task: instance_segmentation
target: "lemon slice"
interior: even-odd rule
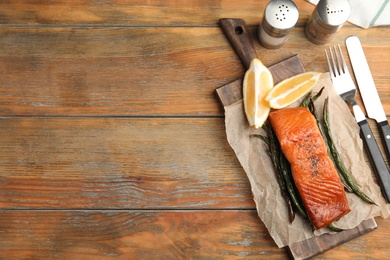
[[[270,90],[273,86],[273,80],[271,72],[262,63],[259,59],[255,58],[251,62],[249,69],[247,70],[243,81],[243,96],[244,108],[246,116],[250,126],[256,128],[262,127],[268,116],[270,112],[270,107],[268,103],[265,99]]]
[[[286,79],[275,85],[265,98],[271,108],[280,109],[285,107],[293,103],[308,93],[315,85],[318,81],[322,73],[314,72],[305,72],[291,77]]]

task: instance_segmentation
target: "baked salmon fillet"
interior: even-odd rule
[[[315,229],[319,229],[328,226],[329,224],[347,214],[350,210],[343,186],[333,163],[329,156],[325,142],[320,132],[315,117],[305,108],[300,107],[296,108],[289,108],[272,111],[269,116],[269,120],[280,143],[283,153],[289,162],[291,166],[292,175],[296,186],[304,204],[310,220]]]

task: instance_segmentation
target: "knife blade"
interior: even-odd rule
[[[345,41],[348,52],[354,73],[363,101],[365,107],[369,118],[374,119],[377,123],[379,131],[386,153],[388,159],[390,162],[390,128],[379,96],[364,52],[363,48],[359,39],[357,36],[349,36]]]

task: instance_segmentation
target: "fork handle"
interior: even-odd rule
[[[382,193],[387,203],[390,203],[390,173],[384,160],[370,127],[366,119],[358,122],[361,132],[361,136],[367,149],[368,149],[369,153],[368,153],[381,187],[382,189]]]

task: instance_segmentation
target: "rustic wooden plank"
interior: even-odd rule
[[[219,27],[204,28],[57,28],[0,27],[0,96],[0,115],[105,115],[175,115],[222,116],[223,112],[214,93],[215,89],[242,77],[244,73],[243,66]],[[390,96],[386,94],[389,83],[388,70],[390,51],[390,40],[385,30],[371,29],[366,31],[356,28],[348,31],[341,30],[331,43],[342,43],[346,36],[353,34],[359,35],[367,52],[367,57],[386,111],[390,115]],[[328,71],[323,52],[324,46],[315,46],[305,39],[301,28],[295,28],[287,45],[279,50],[269,50],[262,47],[255,38],[255,28],[250,28],[259,59],[268,66],[298,53],[307,71]],[[382,45],[380,51],[381,55],[376,54],[379,40]],[[309,48],[313,49],[309,52],[303,51]]]
[[[220,86],[239,77],[244,71],[235,65],[237,60],[219,28],[165,28],[156,30],[155,28],[121,28],[113,29],[101,28],[97,29],[83,28],[0,28],[0,102],[0,114],[5,115],[186,115],[221,115],[220,108],[214,94],[215,86]]]
[[[285,259],[289,256],[284,248],[278,250],[264,226],[259,220],[256,211],[147,211],[143,210],[131,211],[19,211],[15,210],[7,211],[1,210],[0,215],[0,253],[3,258],[63,259],[90,258],[96,259],[114,257],[125,259],[153,259],[157,256],[161,259],[204,259],[251,259],[268,258]],[[313,259],[337,259],[342,258],[347,259],[358,258],[385,259],[390,253],[390,249],[385,242],[390,236],[390,229],[383,228],[367,234],[323,254]],[[387,223],[382,219],[378,219],[379,226]]]
[[[203,0],[193,1],[149,1],[145,0],[137,1],[132,0],[116,1],[74,1],[76,0],[68,1],[64,0],[56,1],[8,1],[0,4],[0,24],[16,24],[43,25],[60,24],[71,25],[78,24],[97,25],[156,26],[207,26],[216,24],[218,18],[225,17],[239,17],[244,18],[252,25],[256,25],[261,22],[264,8],[268,2],[252,0],[245,1],[245,5],[238,1]],[[304,24],[314,7],[314,6],[302,0],[297,0],[301,13],[306,15],[301,16],[299,23]]]
[[[69,259],[82,258],[122,257],[120,259],[155,259],[158,255],[158,259],[184,259],[205,258],[220,259],[228,257],[256,257],[268,255],[283,258],[287,256],[285,250],[276,247],[254,211],[185,211],[171,212],[149,211],[51,211],[1,211],[0,219],[0,253],[3,258],[57,258]]]
[[[0,125],[0,181],[0,208],[31,208],[44,209],[87,208],[91,209],[162,208],[254,208],[253,198],[247,178],[226,140],[223,118],[36,118],[0,118]]]

